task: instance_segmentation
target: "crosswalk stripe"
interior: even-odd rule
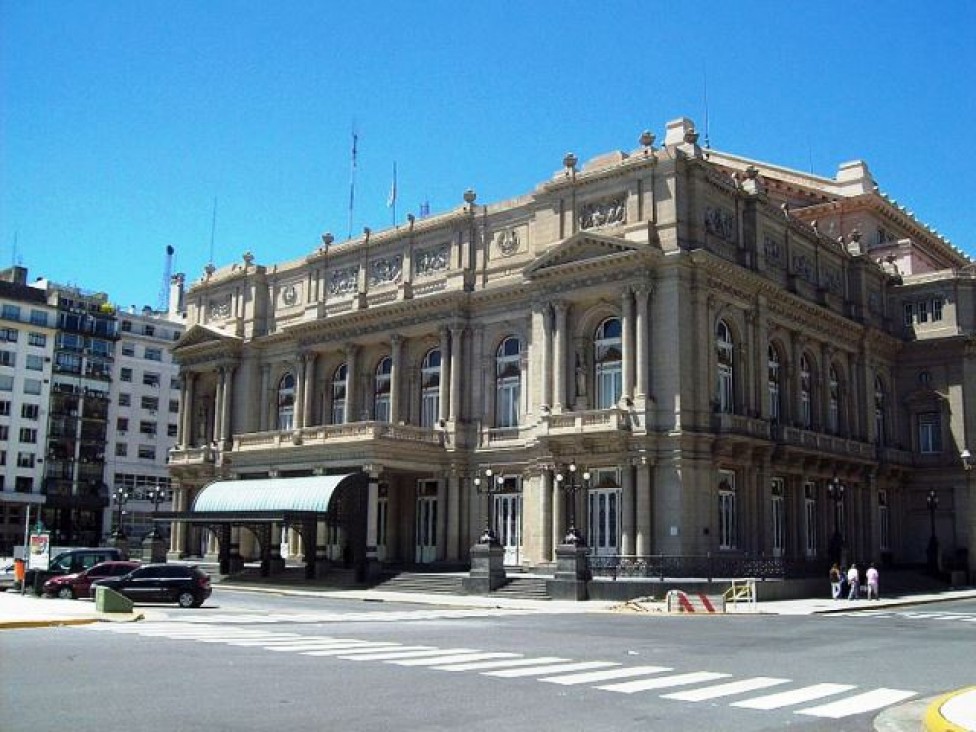
[[[264,647],[268,648],[290,646],[306,644],[310,641],[309,637],[296,636],[287,638],[259,639],[247,638],[227,641],[226,645],[241,647]],[[328,640],[324,640],[319,642],[332,643],[335,641]]]
[[[306,638],[306,643],[297,643],[293,645],[284,645],[264,646],[265,650],[276,652],[302,652],[318,650],[340,649],[341,650],[357,647],[346,644],[339,646],[330,642],[317,642],[312,638]]]
[[[455,663],[502,658],[508,658],[521,657],[521,654],[501,652],[476,652],[470,653],[439,656],[434,658],[412,659],[394,661],[390,661],[391,664],[405,666],[429,666],[447,663]]]
[[[687,690],[661,695],[665,698],[683,701],[698,702],[762,689],[789,682],[788,679],[765,677],[755,677],[747,679],[724,683],[699,689]]]
[[[420,658],[434,656],[440,656],[449,653],[473,652],[473,649],[466,649],[462,648],[452,649],[441,649],[434,647],[427,647],[426,650],[377,652],[373,654],[366,654],[349,657],[349,660],[360,661],[385,661],[412,658]]]
[[[418,649],[421,647],[415,646],[406,646],[396,643],[390,643],[376,642],[374,643],[365,643],[358,647],[336,648],[304,652],[304,655],[329,657],[330,656],[351,655],[357,653],[367,653],[377,651],[381,649],[390,650],[399,649],[406,650],[412,648]]]
[[[795,711],[796,714],[837,719],[845,716],[872,711],[900,702],[915,696],[915,692],[893,689],[881,688],[816,707]]]
[[[555,676],[540,678],[540,682],[564,685],[576,685],[658,673],[674,670],[668,667],[656,666],[635,666],[637,667],[614,668],[607,670],[592,671],[573,674]]]
[[[564,663],[569,661],[569,659],[558,657],[540,657],[538,658],[526,658],[484,661],[436,666],[431,667],[436,670],[451,671],[457,671],[455,672],[477,670],[518,667],[550,663]]]
[[[769,710],[799,704],[833,695],[855,688],[855,685],[828,683],[824,683],[803,687],[798,689],[741,701],[733,702],[731,706],[763,710]]]
[[[515,678],[548,674],[554,671],[565,672],[620,666],[621,664],[614,662],[593,661],[595,662],[579,662],[554,666],[535,666],[527,668],[514,668],[483,672],[483,675],[505,678]]]
[[[622,693],[630,693],[670,687],[694,684],[728,677],[730,674],[711,672],[692,672],[688,673],[650,679],[632,681],[616,684],[596,686],[597,689]]]

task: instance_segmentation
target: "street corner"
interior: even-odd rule
[[[950,692],[938,697],[928,705],[922,718],[921,729],[925,732],[976,732],[976,686],[970,686]]]

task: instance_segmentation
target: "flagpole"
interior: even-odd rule
[[[358,135],[353,125],[352,136],[351,165],[349,206],[348,217],[348,232],[347,239],[352,239],[353,220],[355,196],[355,183],[357,167],[357,153]]]
[[[392,225],[395,229],[397,222],[396,206],[397,200],[397,166],[395,160],[393,163],[393,172],[392,185],[389,200],[389,204],[392,210]]]

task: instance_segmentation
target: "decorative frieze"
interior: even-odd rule
[[[402,264],[403,258],[401,254],[389,257],[382,257],[371,261],[369,267],[369,284],[373,286],[387,283],[400,282],[402,271]]]
[[[218,320],[230,318],[231,313],[231,297],[228,295],[223,298],[218,300],[211,300],[208,305],[209,318],[212,320]]]
[[[421,277],[433,275],[448,268],[449,260],[449,248],[447,243],[438,246],[417,251],[414,256],[414,274]]]
[[[610,226],[626,224],[626,195],[621,195],[615,197],[583,204],[579,213],[579,228],[582,230],[595,229]]]
[[[356,291],[357,286],[358,272],[358,266],[351,266],[345,268],[337,269],[332,272],[329,284],[329,295],[341,295]]]
[[[514,254],[519,250],[520,244],[520,239],[516,230],[510,229],[499,233],[496,239],[496,245],[499,252],[504,256],[509,256]]]
[[[825,270],[822,274],[822,287],[832,293],[839,295],[843,295],[843,285],[841,273],[839,268],[833,267]]]
[[[300,284],[293,283],[289,283],[282,288],[280,298],[281,296],[281,303],[286,307],[294,306],[299,300],[300,292]]]
[[[736,217],[732,212],[720,207],[706,206],[704,213],[704,224],[706,232],[731,243],[736,242]]]
[[[799,278],[812,284],[815,283],[814,271],[813,264],[809,258],[804,254],[797,254],[793,256],[792,267],[792,274]]]
[[[770,265],[782,269],[785,265],[783,252],[783,248],[780,242],[770,236],[765,236],[763,245],[765,260]]]

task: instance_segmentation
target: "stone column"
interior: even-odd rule
[[[636,530],[635,553],[640,556],[650,555],[653,550],[652,519],[652,490],[650,480],[650,466],[646,465],[642,457],[641,463],[636,468]]]
[[[400,397],[402,365],[401,363],[402,355],[403,338],[399,335],[395,334],[391,338],[391,361],[390,384],[390,420],[391,424],[397,424],[400,420]]]
[[[462,479],[457,469],[451,471],[447,479],[446,504],[446,528],[445,559],[452,561],[460,560],[461,530],[461,507]]]
[[[269,424],[273,423],[271,420],[271,405],[276,402],[276,396],[272,399],[270,391],[270,364],[263,364],[261,367],[261,378],[259,410],[259,430],[263,432],[270,429]]]
[[[559,489],[558,485],[550,473],[549,480],[553,485],[552,494],[552,509],[553,519],[551,525],[552,532],[551,541],[553,548],[557,547],[562,544],[567,531],[566,520],[566,516],[565,493]]]
[[[219,442],[222,444],[229,442],[232,436],[231,423],[231,408],[233,397],[233,381],[235,369],[232,365],[223,368],[221,389],[222,393],[221,399],[220,428]]]
[[[377,527],[377,520],[379,500],[379,478],[380,472],[378,468],[373,466],[367,466],[363,469],[368,473],[367,501],[366,512],[367,513],[365,559],[366,565],[363,569],[364,573],[364,579],[376,576],[379,570],[379,564],[377,546],[378,542]]]
[[[303,370],[302,404],[301,417],[302,415],[301,427],[307,427],[312,421],[310,417],[312,403],[315,365],[317,354],[312,351],[303,355]]]
[[[214,406],[212,424],[212,441],[216,444],[221,438],[221,425],[222,407],[221,400],[223,396],[223,385],[225,378],[225,372],[221,367],[215,370],[216,378],[213,401]]]
[[[646,286],[640,286],[635,289],[636,305],[635,332],[636,344],[636,362],[635,399],[643,403],[648,393],[649,349],[650,338],[649,327],[649,307],[648,303],[649,291]]]
[[[539,555],[539,559],[544,562],[553,561],[553,539],[554,535],[553,522],[553,483],[551,470],[543,469],[540,473],[539,506],[539,525],[541,529]]]
[[[167,558],[176,560],[182,558],[186,555],[185,551],[186,533],[186,524],[179,522],[173,522],[170,527],[170,544]],[[174,512],[186,511],[187,499],[187,489],[178,485],[173,487],[173,508]]]
[[[633,312],[634,308],[633,293],[628,287],[622,294],[621,313],[621,347],[622,353],[621,364],[622,398],[626,404],[632,403],[634,391],[634,348],[633,343],[634,319]]]
[[[441,360],[440,364],[439,387],[439,403],[438,420],[442,423],[446,422],[448,414],[450,394],[449,390],[450,368],[450,348],[449,331],[446,327],[440,329],[440,354]]]
[[[305,387],[304,370],[305,363],[303,358],[300,354],[296,359],[295,363],[293,409],[293,418],[292,431],[299,430],[303,423],[304,391]]]
[[[356,387],[358,367],[358,346],[350,343],[345,346],[347,372],[346,385],[346,396],[345,423],[359,421],[358,408],[358,396]]]
[[[449,505],[448,486],[449,477],[445,474],[438,480],[437,487],[437,517],[435,529],[437,546],[436,553],[436,558],[442,560],[446,558],[447,544],[447,524],[449,520],[449,515],[450,509]]]
[[[449,380],[449,400],[448,419],[451,424],[456,423],[460,417],[460,381],[463,367],[462,363],[463,339],[464,327],[454,326],[451,330],[451,346]]]
[[[553,404],[552,383],[553,358],[552,349],[552,335],[553,331],[551,307],[547,304],[539,304],[538,316],[541,321],[542,331],[541,356],[541,406],[549,410]]]
[[[634,469],[630,464],[622,467],[621,505],[620,510],[622,527],[620,541],[620,554],[631,555],[635,553],[636,523],[635,504]]]
[[[185,448],[193,446],[193,423],[192,416],[194,409],[194,383],[196,378],[196,374],[188,371],[183,374],[183,382],[181,392],[180,417],[180,429],[179,444]]]
[[[555,326],[552,333],[552,339],[554,355],[554,363],[550,362],[550,367],[553,371],[552,386],[553,391],[552,406],[554,413],[562,413],[567,395],[566,385],[567,343],[568,339],[567,326],[567,315],[568,305],[562,301],[558,301],[553,304]]]

